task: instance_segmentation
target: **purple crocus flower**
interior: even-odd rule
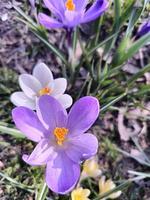
[[[150,32],[150,20],[140,26],[139,31],[138,29],[137,37],[141,37],[149,32]]]
[[[53,191],[57,193],[64,194],[68,193],[76,184],[79,179],[80,175],[80,164],[83,160],[87,159],[96,154],[98,146],[98,142],[96,137],[92,134],[85,132],[90,128],[97,118],[99,114],[99,103],[97,99],[93,97],[84,97],[78,100],[72,107],[68,115],[66,111],[62,106],[56,99],[52,97],[47,95],[42,95],[39,99],[37,103],[37,113],[28,108],[24,107],[19,107],[15,108],[12,112],[13,119],[18,129],[19,129],[31,140],[38,143],[31,155],[23,155],[23,160],[27,163],[33,166],[42,165],[46,165],[46,182],[49,188]]]
[[[55,28],[59,28],[63,27],[72,28],[80,24],[89,22],[96,19],[97,18],[105,12],[105,11],[108,7],[108,1],[106,0],[96,0],[92,6],[88,9],[86,9],[86,7],[89,1],[87,0],[44,0],[45,6],[54,14],[55,18],[50,17],[47,15],[43,13],[40,13],[38,17],[39,18],[39,22],[46,28],[48,29]]]

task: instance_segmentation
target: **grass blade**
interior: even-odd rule
[[[16,129],[7,127],[3,125],[0,124],[0,134],[4,134],[2,135],[7,134],[8,134],[14,137],[20,139],[18,138],[22,139],[26,137],[21,133],[21,132]]]
[[[33,193],[34,192],[33,187],[28,186],[18,182],[14,179],[5,174],[1,172],[0,171],[0,176],[4,178],[5,179],[10,182],[10,184],[14,186],[27,191]]]
[[[125,49],[124,52],[120,51],[118,51],[114,57],[114,58],[112,62],[112,66],[115,67],[121,65],[126,61],[131,58],[134,54],[138,52],[138,50],[148,43],[150,42],[150,33],[149,33],[145,35],[138,40],[133,43],[130,47]]]

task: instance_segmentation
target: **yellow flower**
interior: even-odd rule
[[[94,157],[90,159],[85,161],[83,165],[83,170],[81,174],[81,180],[87,177],[92,177],[94,178],[100,175],[101,175],[102,172],[101,171],[96,158]]]
[[[105,193],[113,189],[115,189],[116,186],[114,182],[110,179],[106,181],[105,180],[105,176],[102,176],[99,182],[99,189],[100,195]],[[118,198],[121,194],[123,192],[120,191],[116,192],[110,195],[106,198],[102,199],[105,200],[109,198],[110,199],[114,199]]]
[[[79,188],[78,188],[72,191],[71,195],[71,199],[74,200],[91,200],[87,197],[90,195],[90,190],[86,189],[84,189],[81,187]]]

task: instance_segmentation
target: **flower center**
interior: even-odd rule
[[[65,4],[67,10],[72,11],[76,10],[75,9],[75,5],[73,1],[74,0],[67,0]]]
[[[52,91],[53,90],[48,87],[45,87],[43,88],[39,91],[39,95],[41,96],[46,94],[50,95]]]
[[[56,127],[54,130],[54,134],[56,138],[57,144],[61,146],[63,143],[65,139],[67,134],[68,134],[68,129],[67,129],[63,127],[62,128]]]

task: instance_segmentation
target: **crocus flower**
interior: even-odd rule
[[[71,195],[71,199],[74,200],[91,200],[88,198],[90,194],[91,193],[89,189],[84,189],[81,187],[79,188],[78,188],[72,191]]]
[[[99,182],[99,189],[100,195],[110,191],[111,190],[116,188],[116,186],[114,182],[110,179],[106,181],[105,180],[105,176],[102,176]],[[120,191],[118,191],[110,195],[106,198],[103,198],[103,200],[110,199],[114,199],[118,198],[121,194],[123,192]]]
[[[35,110],[36,106],[36,102],[39,97],[46,94],[52,96],[58,100],[63,106],[65,108],[67,108],[71,106],[72,102],[72,98],[69,94],[64,94],[65,91],[67,86],[67,82],[65,78],[60,78],[54,79],[52,73],[48,67],[43,63],[38,63],[33,70],[33,74],[32,75],[28,74],[23,74],[19,76],[19,84],[22,90],[14,93],[11,96],[11,100],[14,105],[19,106],[24,106],[29,108]]]
[[[87,0],[44,0],[45,6],[54,14],[55,18],[49,16],[43,13],[39,13],[39,21],[44,27],[48,29],[55,28],[59,28],[63,27],[72,28],[80,24],[89,22],[96,19],[97,18],[105,12],[108,7],[108,1],[106,0],[96,0],[92,6],[90,8],[86,9],[86,7],[89,1]]]
[[[102,171],[101,171],[97,161],[97,158],[96,157],[92,157],[92,158],[85,161],[83,165],[83,169],[81,175],[81,179],[79,180],[81,180],[88,177],[95,178],[102,174]]]
[[[98,116],[99,112],[99,104],[97,99],[93,97],[84,97],[78,100],[72,107],[68,115],[66,111],[62,106],[56,99],[52,97],[47,95],[42,95],[39,99],[37,103],[37,111],[36,113],[30,109],[23,107],[16,107],[12,112],[12,116],[15,123],[18,129],[19,129],[31,140],[38,143],[31,155],[23,155],[23,160],[27,163],[34,166],[39,165],[46,165],[46,182],[49,188],[53,191],[57,193],[64,194],[70,192],[76,184],[79,179],[80,175],[80,163],[85,160],[88,159],[96,154],[98,146],[98,142],[95,136],[89,133],[85,133],[91,126],[95,121]]]
[[[138,29],[137,37],[140,37],[150,32],[150,20],[140,26],[139,31]]]

